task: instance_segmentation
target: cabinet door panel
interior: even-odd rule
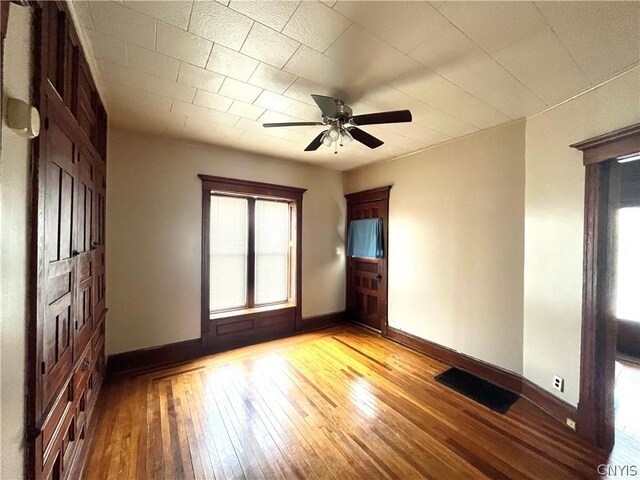
[[[74,262],[73,254],[74,232],[74,204],[76,187],[74,157],[74,144],[53,119],[45,139],[45,151],[47,156],[45,194],[45,250],[46,254],[45,275],[46,302],[43,327],[42,345],[43,405],[47,405],[60,387],[71,368],[72,354],[72,323],[74,319]]]
[[[82,352],[90,339],[94,329],[94,254],[92,244],[92,233],[94,226],[94,170],[93,159],[87,150],[82,149],[79,153],[77,169],[78,175],[78,187],[77,210],[76,233],[75,237],[77,257],[76,262],[77,289],[74,343],[75,359]]]

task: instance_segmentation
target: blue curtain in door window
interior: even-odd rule
[[[350,222],[348,234],[348,243],[347,254],[352,257],[373,258],[381,258],[383,255],[383,230],[382,219],[378,218],[373,219],[355,220]]]

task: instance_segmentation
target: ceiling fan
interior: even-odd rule
[[[329,126],[329,128],[323,131],[306,147],[304,151],[316,151],[322,144],[328,147],[335,146],[334,153],[337,153],[338,143],[341,147],[354,140],[358,141],[372,149],[382,146],[384,142],[364,131],[357,126],[380,124],[408,122],[412,122],[412,116],[410,110],[403,110],[373,113],[353,116],[352,109],[341,100],[332,97],[312,94],[312,97],[322,112],[322,122],[299,122],[263,123],[264,128],[278,127],[307,126]]]

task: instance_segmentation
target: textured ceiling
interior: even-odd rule
[[[76,15],[89,42],[101,89],[112,124],[198,142],[216,144],[318,164],[341,170],[410,153],[426,147],[539,112],[637,65],[640,60],[640,2],[470,2],[228,1],[160,1],[74,1]],[[384,110],[412,109],[414,123],[363,127],[386,143],[375,151],[355,142],[339,150],[338,156],[324,146],[316,152],[302,151],[322,127],[262,129],[261,122],[319,120],[320,115],[309,94],[329,94],[343,99],[358,114]]]

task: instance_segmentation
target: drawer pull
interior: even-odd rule
[[[81,365],[81,369],[84,371],[85,371],[89,368],[90,362],[88,358],[85,358],[82,363]]]

